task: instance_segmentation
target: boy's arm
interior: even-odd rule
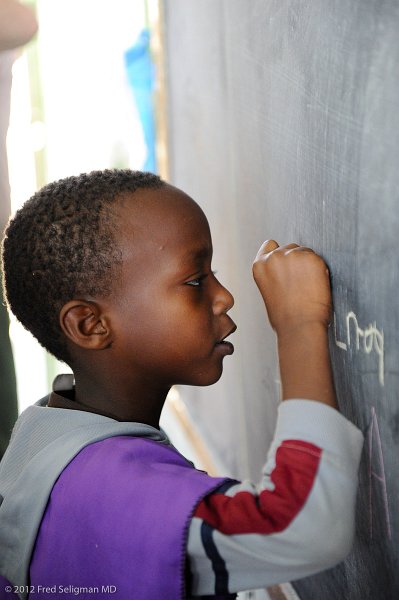
[[[282,399],[301,398],[316,400],[337,408],[329,355],[327,330],[331,315],[331,296],[328,270],[323,260],[310,249],[291,244],[280,248],[274,240],[262,244],[253,264],[253,274],[265,303],[270,323],[277,334],[282,393]]]
[[[191,595],[221,594],[260,588],[301,578],[331,567],[345,558],[352,546],[355,520],[355,503],[357,487],[357,472],[363,441],[362,433],[336,410],[323,403],[298,399],[291,399],[280,404],[276,430],[260,484],[255,485],[247,481],[227,485],[207,496],[198,506],[190,525],[187,550],[192,578],[191,583]]]

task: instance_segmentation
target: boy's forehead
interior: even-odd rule
[[[118,216],[118,237],[123,246],[122,250],[136,253],[140,251],[140,247],[152,247],[159,250],[175,247],[188,254],[194,253],[198,250],[205,253],[207,249],[211,252],[212,246],[208,222],[202,210],[194,200],[177,188],[166,184],[159,188],[153,189],[141,189],[131,194],[126,194],[118,201],[116,209]]]
[[[203,213],[201,209],[195,201],[181,190],[169,184],[165,184],[158,188],[143,188],[131,193],[127,192],[121,195],[116,202],[116,211],[124,218],[128,217],[135,220],[142,221],[146,219],[152,219],[156,216],[167,216],[177,218],[184,214],[191,213],[196,214]]]

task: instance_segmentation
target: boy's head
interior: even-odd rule
[[[233,298],[218,282],[211,270],[212,244],[207,220],[199,206],[185,194],[151,174],[125,170],[96,172],[66,179],[48,185],[32,197],[16,215],[7,229],[3,252],[6,297],[12,311],[49,351],[75,368],[87,360],[89,350],[99,350],[124,372],[129,373],[136,369],[140,376],[149,377],[155,373],[167,383],[207,384],[216,381],[221,373],[223,356],[232,352],[231,344],[219,343],[236,327],[226,314],[233,304]]]
[[[165,185],[157,175],[126,170],[115,171],[105,170],[68,178],[48,184],[34,195],[17,213],[9,225],[3,244],[3,271],[5,292],[8,304],[19,321],[38,339],[40,343],[59,359],[68,361],[69,357],[59,323],[59,312],[64,303],[72,298],[87,295],[110,294],[121,263],[121,255],[117,242],[117,225],[113,209],[116,198],[127,193],[133,193],[138,189],[159,188]]]

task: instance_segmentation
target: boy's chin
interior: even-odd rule
[[[209,371],[205,373],[201,373],[199,377],[196,380],[189,384],[194,386],[203,387],[209,386],[215,384],[221,378],[223,371],[223,366],[221,365],[219,369],[211,372]]]
[[[219,358],[217,361],[213,360],[212,362],[209,361],[204,365],[204,369],[198,370],[191,373],[182,380],[179,383],[183,385],[202,387],[206,387],[214,384],[218,382],[221,377],[223,373],[223,359]]]

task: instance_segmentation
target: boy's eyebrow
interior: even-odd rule
[[[196,260],[201,260],[206,259],[212,254],[211,249],[207,246],[203,246],[201,247],[192,249],[185,254],[185,258],[190,258]]]

